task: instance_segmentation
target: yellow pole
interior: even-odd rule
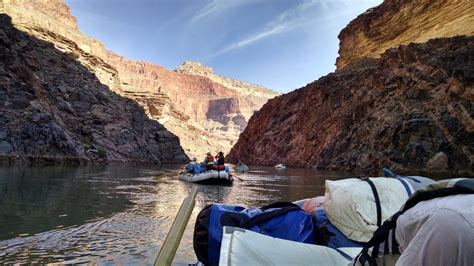
[[[154,265],[162,266],[166,266],[171,265],[176,252],[187,225],[195,204],[195,198],[197,194],[197,188],[194,188],[189,196],[184,200],[172,225],[159,252]]]

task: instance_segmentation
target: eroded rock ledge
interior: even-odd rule
[[[474,35],[474,3],[470,0],[419,0],[415,1],[397,0],[385,0],[382,4],[365,12],[349,23],[349,25],[342,30],[338,37],[340,41],[339,56],[336,63],[337,67],[340,68],[358,59],[365,57],[378,58],[386,50],[403,44],[416,43],[423,43],[433,38],[448,37],[452,37],[458,35]]]

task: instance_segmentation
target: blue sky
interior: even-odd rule
[[[338,54],[338,33],[354,18],[369,8],[380,4],[382,0],[183,0],[66,0],[77,20],[81,31],[90,36],[103,42],[107,49],[134,60],[143,60],[174,69],[186,60],[198,61],[212,67],[217,74],[262,85],[280,92],[287,92],[305,85],[335,70],[335,61]]]

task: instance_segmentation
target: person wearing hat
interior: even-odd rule
[[[214,158],[211,153],[212,152],[207,152],[206,155],[204,162],[207,168],[207,170],[212,170],[214,167]]]

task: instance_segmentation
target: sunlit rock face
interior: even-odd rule
[[[379,172],[382,166],[391,167],[401,172],[426,171],[450,171],[454,174],[464,172],[473,175],[473,99],[473,64],[474,5],[469,0],[451,1],[447,0],[429,1],[386,0],[380,5],[365,12],[352,21],[339,35],[340,45],[337,63],[338,70],[302,88],[271,100],[251,118],[246,128],[227,158],[235,162],[240,160],[246,163],[270,165],[281,163],[297,166],[311,166],[323,169],[340,169]],[[450,37],[443,39],[429,40],[438,37]],[[458,35],[472,36],[454,38]]]
[[[158,122],[148,118],[143,109],[134,101],[117,94],[101,83],[94,73],[76,60],[76,54],[60,51],[51,43],[37,38],[12,26],[10,17],[0,13],[0,89],[0,163],[105,163],[110,162],[133,163],[142,162],[165,163],[181,163],[189,160],[180,145],[179,139]]]
[[[119,95],[135,100],[142,106],[149,117],[158,121],[179,137],[185,152],[191,156],[201,156],[208,151],[228,151],[243,130],[250,116],[268,100],[277,94],[262,87],[218,76],[209,68],[196,63],[186,63],[174,72],[161,66],[140,61],[133,61],[107,51],[101,43],[84,35],[77,27],[76,20],[62,0],[0,0],[0,10],[11,16],[15,27],[26,31],[39,38],[53,43],[59,50],[69,53],[96,75],[99,80]],[[208,71],[190,71],[189,65],[197,66]]]
[[[416,43],[424,43],[430,39],[442,37],[452,37],[458,35],[474,35],[474,5],[472,0],[420,0],[416,1],[400,0],[385,0],[382,4],[365,12],[349,23],[347,27],[342,30],[338,37],[340,41],[339,54],[336,64],[339,69],[353,61],[365,57],[378,58],[386,50],[403,44]]]
[[[246,163],[269,165],[280,163],[296,166],[312,166],[322,169],[363,170],[376,173],[384,166],[403,172],[418,170],[441,171],[450,171],[454,174],[473,174],[474,112],[474,36],[430,40],[423,44],[412,44],[388,50],[377,59],[365,59],[354,62],[302,88],[270,100],[251,119],[227,158],[234,162],[240,160]]]

